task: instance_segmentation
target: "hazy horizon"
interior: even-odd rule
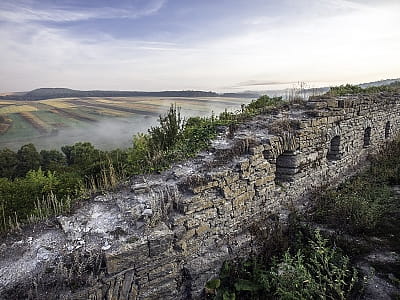
[[[66,87],[83,90],[211,90],[219,92],[228,92],[287,88],[300,81],[307,83],[309,87],[329,86],[347,83],[360,83],[400,77],[400,63],[397,58],[400,48],[400,2],[395,0],[284,0],[279,2],[270,0],[196,1],[170,0],[123,0],[112,2],[105,0],[57,0],[3,0],[0,4],[0,92],[28,91],[40,87]]]

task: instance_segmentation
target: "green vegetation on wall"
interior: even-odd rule
[[[388,85],[376,86],[372,86],[364,88],[361,87],[357,85],[352,85],[348,84],[335,87],[331,87],[329,91],[328,90],[327,95],[334,96],[354,95],[359,94],[369,94],[383,92],[387,92],[400,91],[400,82],[397,81],[392,83]]]
[[[328,245],[328,240],[323,238],[317,230],[307,238],[294,245],[294,247],[284,252],[280,257],[276,257],[266,263],[264,259],[260,257],[250,259],[239,263],[227,262],[223,265],[219,278],[209,281],[206,286],[209,295],[217,300],[254,299],[290,299],[294,300],[301,299],[346,299],[351,292],[357,280],[357,271],[351,267],[349,258],[336,249]]]

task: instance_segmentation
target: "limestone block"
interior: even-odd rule
[[[203,224],[196,228],[196,235],[198,236],[202,235],[210,230],[210,225],[206,223],[204,224]]]
[[[259,145],[255,147],[251,147],[249,150],[249,154],[251,155],[262,154],[263,150],[264,150],[264,146],[263,145]]]
[[[207,184],[195,187],[191,190],[196,194],[197,194],[209,189],[214,188],[212,187],[216,187],[220,184],[219,183],[218,181],[212,181],[208,183]]]
[[[150,256],[156,256],[166,251],[171,248],[172,242],[174,236],[172,231],[164,224],[162,224],[148,236],[149,248],[149,252]]]
[[[176,272],[176,264],[171,263],[167,263],[169,264],[164,265],[152,270],[148,273],[149,281],[150,283],[156,279],[159,278],[161,278],[166,279],[162,277],[164,277],[168,275],[170,275]]]
[[[141,239],[136,242],[132,244],[126,245],[113,252],[104,254],[105,256],[107,271],[110,274],[115,274],[133,267],[136,261],[144,258],[149,253],[149,249],[147,239]]]
[[[326,102],[322,101],[311,101],[313,102],[309,101],[311,102],[307,102],[307,107],[310,109],[320,109],[325,108],[329,105]]]

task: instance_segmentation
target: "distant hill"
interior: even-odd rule
[[[67,88],[41,88],[23,93],[10,93],[6,95],[0,95],[0,99],[17,100],[41,100],[59,98],[68,98],[75,97],[79,98],[84,97],[151,97],[220,97],[257,98],[264,93],[271,96],[285,96],[290,89],[258,91],[249,91],[238,93],[218,93],[210,91],[196,91],[192,90],[172,91],[145,92],[143,91],[113,91],[91,90],[87,91],[75,90]],[[400,82],[400,78],[396,79],[387,79],[373,82],[358,84],[359,87],[366,88],[376,86],[388,85],[396,81]],[[329,91],[330,87],[322,87],[318,88],[306,89],[302,92],[312,95],[313,94],[320,94]]]
[[[376,86],[380,86],[387,85],[391,84],[395,82],[400,82],[400,78],[396,78],[398,79],[389,79],[383,80],[367,83],[359,84],[360,87],[365,88]]]
[[[0,99],[21,100],[39,100],[59,98],[84,97],[133,97],[137,96],[162,97],[229,97],[252,98],[258,97],[258,94],[252,93],[225,93],[219,94],[215,92],[197,91],[190,90],[182,91],[164,91],[154,92],[132,91],[103,91],[99,90],[83,91],[64,88],[39,88],[26,93],[22,93],[0,96]]]

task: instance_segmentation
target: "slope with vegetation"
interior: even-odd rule
[[[155,172],[159,172],[167,168],[174,162],[192,157],[201,150],[207,147],[222,125],[234,128],[237,123],[245,120],[267,109],[283,104],[282,99],[263,96],[234,113],[225,111],[219,116],[204,117],[182,118],[179,109],[173,105],[165,116],[160,116],[159,125],[149,129],[147,134],[139,134],[133,137],[133,147],[126,150],[117,149],[110,151],[103,151],[86,142],[80,142],[70,146],[62,146],[61,151],[55,150],[43,150],[38,152],[33,144],[24,145],[16,152],[6,149],[0,151],[0,194],[1,231],[6,231],[11,228],[19,228],[21,224],[42,219],[46,217],[68,211],[76,199],[89,197],[90,193],[101,190],[115,187],[118,182],[131,175]]]

